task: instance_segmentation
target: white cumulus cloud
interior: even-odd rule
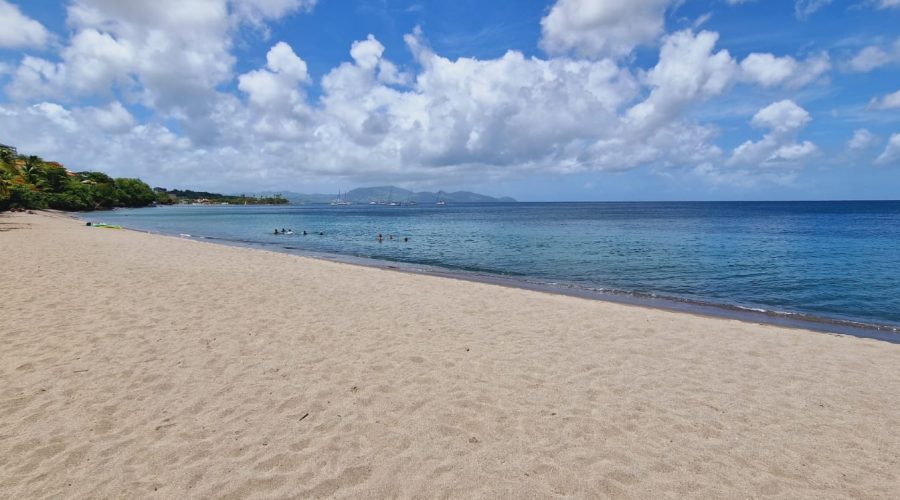
[[[849,61],[849,67],[852,71],[859,72],[867,72],[889,63],[892,59],[890,55],[881,48],[876,46],[870,46],[864,48]]]
[[[103,131],[110,133],[120,133],[131,129],[136,123],[136,121],[131,113],[118,101],[114,101],[104,107],[94,107],[85,109],[84,112],[88,114],[87,118]]]
[[[556,54],[571,52],[586,56],[606,56],[619,57],[629,54],[636,46],[654,41],[663,33],[665,12],[669,6],[678,3],[674,0],[558,0],[547,15],[541,20],[542,32],[541,46],[549,53]]]
[[[771,87],[782,85],[793,88],[800,87],[817,80],[831,69],[830,57],[824,52],[810,57],[803,61],[799,61],[790,56],[778,57],[769,53],[750,53],[740,64],[743,80],[758,84],[764,87]]]
[[[54,124],[69,132],[73,132],[77,130],[77,124],[73,118],[72,113],[67,109],[59,104],[47,102],[41,102],[30,107],[29,111],[33,115],[45,117],[49,122]]]
[[[870,102],[868,108],[873,109],[883,110],[890,109],[900,109],[900,90],[896,91],[879,98],[873,98]]]
[[[803,160],[816,153],[817,148],[811,141],[796,142],[796,136],[811,120],[809,113],[791,100],[783,100],[771,104],[757,112],[751,120],[751,126],[770,130],[758,141],[747,141],[735,148],[727,163],[731,165],[757,165],[765,167],[784,166],[796,166]]]
[[[858,52],[844,64],[844,68],[848,71],[862,73],[870,72],[876,69],[893,63],[900,62],[900,39],[898,39],[891,45],[874,45],[866,46]]]
[[[772,104],[758,111],[751,120],[751,124],[757,127],[765,128],[769,128],[778,133],[787,133],[792,132],[804,127],[811,119],[809,113],[791,100],[784,100]]]
[[[875,144],[878,138],[867,129],[857,129],[849,141],[848,140],[847,148],[852,151],[858,151],[867,149]]]
[[[706,31],[696,34],[689,31],[680,31],[667,37],[661,50],[659,61],[646,75],[646,82],[653,89],[647,99],[628,110],[629,121],[640,126],[651,126],[670,120],[684,110],[685,106],[697,100],[701,100],[721,94],[733,81],[737,72],[738,66],[727,50],[714,51],[718,34]]]
[[[0,48],[40,47],[45,45],[49,38],[49,33],[41,23],[24,15],[17,6],[12,4],[5,0],[0,0]]]
[[[885,149],[875,162],[880,165],[884,165],[900,163],[900,133],[896,133],[891,136]]]
[[[300,91],[299,84],[309,82],[306,63],[294,53],[293,49],[287,43],[279,42],[268,51],[266,68],[250,72],[239,76],[239,89],[248,94],[250,102],[262,108],[270,108],[275,110],[295,107],[302,104],[303,95]]]
[[[152,2],[123,2],[119,0],[73,0],[67,8],[67,22],[74,32],[61,52],[59,62],[27,56],[23,59],[6,88],[8,96],[21,101],[51,98],[56,99],[95,96],[110,98],[115,88],[130,101],[139,103],[168,118],[183,119],[186,132],[199,142],[211,142],[219,131],[212,117],[227,99],[217,88],[233,78],[232,37],[240,23],[276,18],[298,10],[308,10],[315,5],[315,0],[156,0]],[[280,62],[275,59],[272,74],[296,79],[298,74],[305,73],[305,63],[288,60]]]

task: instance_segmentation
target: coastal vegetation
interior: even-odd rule
[[[168,190],[164,188],[154,188],[157,198],[157,203],[162,204],[188,203],[195,204],[229,204],[252,205],[271,205],[286,204],[290,202],[280,194],[276,194],[269,196],[225,195],[217,193],[199,191],[172,189],[174,190]]]
[[[45,160],[35,155],[21,155],[13,147],[0,145],[0,210],[20,209],[43,209],[50,208],[69,211],[82,211],[123,207],[138,207],[150,205],[156,200],[156,195],[150,187],[138,179],[124,178],[115,179],[101,172],[88,171],[82,172],[72,172],[59,163]]]
[[[54,209],[68,211],[86,211],[110,209],[118,207],[144,207],[159,204],[194,203],[281,204],[289,202],[279,195],[264,197],[230,196],[214,193],[154,188],[136,178],[113,178],[104,173],[95,171],[72,172],[59,163],[45,160],[38,156],[19,154],[15,147],[0,144],[0,211],[15,209]]]

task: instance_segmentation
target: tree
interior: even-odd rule
[[[48,208],[47,197],[42,193],[33,189],[26,185],[14,184],[9,190],[9,197],[3,201],[6,206],[0,206],[3,210],[10,208],[26,208],[43,209]]]
[[[148,205],[155,201],[156,196],[150,186],[136,178],[116,178],[115,185],[118,191],[118,200],[121,206],[130,207],[143,207]]]
[[[50,208],[68,211],[89,211],[95,209],[95,203],[91,191],[91,187],[72,180],[68,185],[64,192],[50,194],[48,197],[48,204]]]
[[[40,179],[41,170],[39,165],[35,163],[26,161],[26,163],[22,169],[22,173],[24,180],[28,183],[33,185],[37,185]]]
[[[164,191],[156,191],[156,200],[157,204],[164,205],[172,205],[176,203],[176,199],[174,196],[170,196],[168,193]]]
[[[51,192],[60,193],[66,190],[70,183],[69,177],[67,171],[63,167],[52,165],[47,165],[44,170],[44,184]]]
[[[81,184],[87,187],[90,193],[94,205],[91,209],[110,209],[119,206],[119,193],[113,178],[101,172],[88,171],[86,172],[81,172],[77,174]]]

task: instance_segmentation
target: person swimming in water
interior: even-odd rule
[[[278,229],[277,228],[273,230],[275,231],[272,233],[276,235],[280,234]]]
[[[382,242],[383,241],[383,237],[382,234],[379,233],[376,237],[376,239],[378,242]]]

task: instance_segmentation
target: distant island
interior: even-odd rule
[[[443,191],[431,192],[416,192],[394,186],[379,186],[375,187],[366,187],[353,189],[344,193],[330,194],[306,194],[287,191],[280,194],[293,203],[326,204],[336,202],[348,202],[354,204],[383,204],[392,203],[407,204],[411,203],[422,204],[433,204],[441,202],[457,204],[462,203],[514,203],[518,200],[508,197],[494,197],[467,191],[447,192]],[[257,193],[258,196],[272,195],[272,192]]]
[[[110,209],[120,207],[145,207],[160,204],[190,203],[195,204],[285,204],[289,201],[278,194],[266,197],[246,196],[231,196],[214,193],[185,190],[168,190],[164,188],[152,188],[138,178],[113,178],[104,173],[94,171],[72,172],[57,162],[43,160],[40,156],[19,154],[16,147],[0,144],[0,211],[23,209],[54,209],[66,211],[88,211]]]

